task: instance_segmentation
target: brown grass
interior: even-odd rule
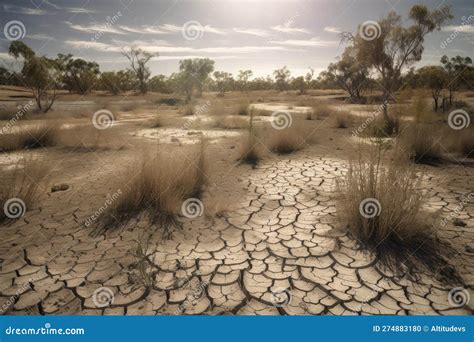
[[[137,163],[124,172],[123,179],[128,186],[123,193],[113,205],[106,216],[105,227],[125,223],[130,219],[143,212],[147,213],[152,223],[156,223],[164,229],[165,236],[171,234],[173,229],[180,226],[178,218],[183,201],[189,198],[200,198],[204,187],[207,181],[206,176],[205,148],[206,142],[202,139],[197,151],[192,151],[184,158],[179,158],[162,150],[152,153],[145,153]]]
[[[334,111],[335,110],[331,109],[329,105],[325,103],[317,103],[312,106],[312,117],[320,120],[332,115]]]
[[[214,117],[213,118],[213,126],[217,128],[226,129],[242,129],[248,127],[248,122],[247,118],[242,117],[238,116],[216,116]]]
[[[421,269],[425,271],[433,271],[439,280],[451,283],[463,282],[454,268],[449,265],[448,260],[454,250],[448,243],[440,241],[433,233],[428,219],[432,214],[428,215],[421,209],[426,200],[419,190],[421,179],[416,175],[416,171],[399,152],[383,166],[382,163],[382,148],[380,144],[365,157],[361,153],[356,161],[351,162],[349,169],[345,176],[337,182],[339,213],[342,222],[350,234],[356,238],[359,243],[360,247],[373,253],[380,262],[397,274],[405,272],[412,275],[414,270]],[[380,205],[374,203],[374,211],[370,211],[369,206],[365,207],[365,214],[374,214],[370,217],[362,215],[364,210],[361,206],[368,199],[376,199]]]
[[[273,152],[279,154],[289,154],[297,151],[301,149],[306,145],[307,131],[304,126],[302,122],[294,121],[291,126],[281,130],[273,129],[267,129],[266,132],[267,140],[266,138],[266,143],[269,149]]]
[[[408,156],[410,156],[412,161],[419,164],[438,165],[446,159],[439,144],[439,131],[435,125],[432,125],[420,123],[411,123],[403,129],[398,140],[401,149],[403,149]]]
[[[85,125],[77,125],[71,128],[65,128],[57,131],[56,136],[56,144],[57,146],[71,149],[77,152],[85,152],[109,149],[114,148],[118,149],[121,148],[120,142],[114,139],[116,132],[111,128],[103,130],[97,129],[89,123]]]
[[[181,107],[180,107],[179,111],[181,115],[186,116],[190,116],[195,114],[195,106],[191,104],[188,104]]]
[[[4,221],[8,219],[4,206],[7,201],[14,198],[23,201],[27,210],[31,208],[35,205],[38,198],[38,193],[43,180],[49,171],[46,165],[34,159],[27,159],[23,158],[17,163],[12,171],[2,171],[2,175],[0,178],[0,202],[1,206],[0,211],[0,221]],[[13,207],[10,207],[10,213],[15,213]]]
[[[245,140],[241,143],[238,160],[242,163],[246,163],[255,167],[263,157],[263,153],[256,134],[253,121],[254,119],[254,110],[250,110],[250,119],[248,125],[248,133],[246,136]]]
[[[15,125],[5,132],[7,133],[0,134],[0,152],[8,152],[17,150],[38,148],[43,147],[48,147],[56,145],[59,128],[59,124],[49,120],[40,124]]]
[[[351,117],[349,113],[344,111],[337,111],[335,114],[335,122],[336,128],[347,128],[350,126],[351,122]]]

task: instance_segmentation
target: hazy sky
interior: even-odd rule
[[[410,0],[342,0],[284,1],[168,0],[162,1],[140,0],[75,0],[69,1],[49,0],[2,0],[0,17],[2,28],[0,57],[5,58],[10,41],[6,39],[7,24],[18,20],[25,28],[24,41],[38,53],[53,57],[58,53],[70,53],[83,59],[98,61],[102,70],[117,70],[127,67],[127,60],[120,54],[121,49],[134,44],[144,49],[160,53],[149,64],[153,74],[169,74],[177,70],[179,59],[195,57],[210,57],[216,61],[216,70],[224,70],[236,74],[239,69],[252,69],[257,76],[269,74],[276,68],[287,65],[294,75],[305,74],[311,65],[318,74],[344,50],[339,44],[338,33],[342,31],[356,32],[358,25],[368,20],[378,20],[390,10],[396,10],[406,21],[409,8],[416,3],[422,3],[433,9],[442,5],[451,5],[454,18],[442,31],[431,34],[426,40],[424,58],[419,65],[438,62],[442,55],[461,55],[474,57],[474,0],[445,1],[437,0],[414,1]],[[450,35],[456,36],[450,43],[445,42]],[[183,26],[190,29],[183,31]]]

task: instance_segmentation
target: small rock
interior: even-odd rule
[[[60,184],[52,186],[51,191],[53,193],[55,192],[64,191],[69,189],[69,185],[64,183]]]

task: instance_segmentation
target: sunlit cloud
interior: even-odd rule
[[[39,15],[52,14],[54,13],[38,8],[30,8],[18,6],[10,4],[5,4],[1,7],[3,7],[3,11],[9,13],[14,13],[28,15]]]
[[[249,28],[249,29],[238,28],[234,28],[233,31],[237,33],[239,33],[251,35],[261,37],[265,37],[269,36],[269,32],[264,30],[258,29],[253,29]]]
[[[156,26],[144,26],[138,27],[126,26],[122,26],[121,24],[120,29],[121,29],[129,32],[143,34],[168,34],[171,32],[163,30]]]
[[[331,47],[336,46],[340,43],[337,41],[325,41],[315,37],[316,38],[308,39],[304,40],[304,39],[297,40],[295,39],[291,40],[277,41],[271,41],[271,43],[276,44],[290,46],[311,47]]]
[[[474,25],[469,25],[465,24],[467,25],[449,25],[442,28],[442,31],[447,32],[474,33]]]
[[[291,33],[310,33],[309,31],[303,28],[300,28],[292,27],[288,25],[277,25],[272,27],[270,29],[280,32],[293,34]]]
[[[342,32],[342,30],[341,29],[337,27],[328,26],[323,28],[325,32],[334,33],[338,34]]]
[[[90,33],[104,32],[108,33],[121,34],[121,35],[125,34],[124,32],[110,25],[100,24],[92,24],[86,25],[74,24],[70,22],[66,22],[66,24],[68,24],[70,28],[80,31]]]

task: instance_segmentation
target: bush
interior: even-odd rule
[[[217,128],[228,129],[242,129],[248,127],[248,121],[246,118],[233,116],[215,116],[217,117],[213,117],[213,126]]]
[[[305,130],[303,125],[298,122],[294,122],[291,126],[281,130],[271,129],[267,130],[267,145],[270,150],[278,154],[288,154],[292,153],[301,149],[305,146],[306,141],[305,136]]]
[[[182,103],[181,99],[177,98],[161,98],[156,101],[157,104],[162,104],[170,106],[176,106]]]
[[[194,151],[188,155],[188,158],[178,158],[163,151],[159,151],[152,154],[148,153],[144,154],[141,159],[126,171],[123,176],[124,183],[129,185],[109,210],[105,217],[105,227],[118,223],[124,223],[143,212],[147,213],[152,223],[162,227],[166,236],[170,235],[174,228],[181,226],[178,219],[183,201],[189,198],[200,198],[205,184],[206,184],[205,141],[201,140],[197,153]]]
[[[425,271],[435,270],[435,275],[439,280],[449,283],[462,283],[462,279],[448,261],[454,250],[449,244],[438,239],[433,233],[428,218],[433,215],[422,211],[425,199],[419,189],[421,179],[416,175],[416,171],[399,152],[383,167],[382,162],[382,149],[380,145],[372,151],[365,160],[360,153],[358,160],[350,164],[349,169],[345,176],[337,181],[338,201],[338,213],[344,226],[358,241],[361,248],[373,252],[379,262],[397,274],[406,271],[413,276],[415,270],[421,269]]]
[[[20,215],[17,217],[20,217],[27,210],[34,206],[38,198],[38,191],[44,178],[49,173],[49,169],[46,166],[46,164],[40,164],[36,159],[28,159],[22,158],[15,166],[12,172],[2,171],[2,175],[0,178],[0,202],[1,206],[0,215],[0,221],[4,221],[10,218],[6,216],[7,213]],[[8,207],[7,200],[18,199],[25,203],[25,207],[21,208],[12,204]],[[9,209],[5,210],[4,208],[6,204]],[[14,201],[18,205],[18,201]]]
[[[335,113],[336,128],[347,128],[349,127],[351,118],[349,113],[343,111],[339,111]]]
[[[254,112],[252,109],[250,112],[250,119],[248,125],[248,134],[246,138],[242,143],[240,148],[238,160],[242,163],[246,163],[252,165],[254,168],[262,158],[262,154],[261,147],[259,143],[253,126]]]
[[[184,116],[190,116],[195,114],[195,109],[194,105],[190,104],[189,104],[182,106],[180,109],[180,114]]]
[[[399,138],[399,147],[407,152],[405,153],[410,157],[413,162],[421,164],[433,165],[437,165],[441,163],[445,160],[440,146],[437,137],[439,134],[438,130],[433,125],[418,123],[412,123],[412,124],[404,128]]]

